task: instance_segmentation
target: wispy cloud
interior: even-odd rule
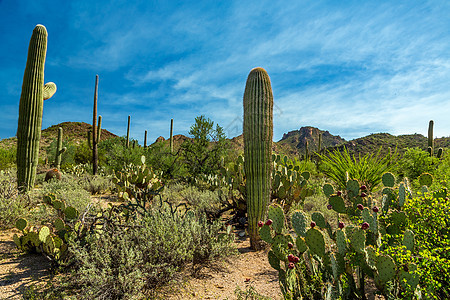
[[[274,139],[279,140],[283,133],[309,125],[321,128],[349,139],[377,132],[404,133],[426,133],[428,121],[434,118],[436,135],[448,135],[450,120],[446,116],[450,112],[448,80],[450,76],[450,4],[444,1],[407,3],[349,2],[345,4],[322,1],[285,3],[273,1],[231,1],[224,3],[178,1],[174,2],[139,1],[130,6],[127,1],[99,2],[76,1],[66,5],[57,19],[49,14],[49,51],[46,75],[58,84],[58,104],[65,103],[59,110],[56,103],[46,106],[44,114],[45,124],[81,119],[90,122],[94,75],[100,73],[100,107],[105,126],[121,135],[126,131],[126,117],[132,114],[132,134],[142,142],[144,130],[149,130],[149,140],[167,134],[170,119],[175,118],[175,133],[186,134],[197,115],[204,114],[228,130],[228,135],[239,135],[242,129],[242,98],[247,75],[253,67],[263,66],[270,75],[277,109],[274,118]],[[11,74],[23,73],[21,64],[8,69]],[[8,100],[18,96],[16,91],[4,87],[8,92]],[[26,8],[18,15],[33,14],[33,9]],[[9,130],[3,128],[2,135],[12,135],[12,125]],[[8,78],[5,71],[0,71],[0,79]],[[4,31],[0,32],[7,43],[8,37]],[[25,6],[31,1],[24,1],[19,7]],[[37,16],[45,11],[37,9]]]

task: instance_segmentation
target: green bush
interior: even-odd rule
[[[16,220],[26,214],[29,209],[29,199],[26,195],[22,195],[18,194],[17,189],[16,169],[9,169],[0,171],[0,228],[10,228],[14,227]]]
[[[8,149],[0,148],[0,170],[5,170],[15,165],[16,163],[16,147]]]
[[[129,222],[126,226],[116,227],[112,230],[105,230],[101,233],[93,234],[88,237],[86,244],[72,243],[72,247],[77,268],[67,281],[79,288],[78,296],[84,299],[128,299],[143,298],[144,294],[161,285],[169,282],[174,276],[176,272],[181,270],[187,263],[199,264],[213,258],[228,255],[236,250],[232,247],[230,236],[218,234],[221,227],[219,223],[209,224],[204,217],[189,212],[183,217],[178,213],[173,214],[166,208],[155,208],[140,221]]]
[[[83,188],[79,183],[76,177],[68,174],[64,174],[61,180],[53,179],[47,182],[43,182],[41,188],[35,190],[31,192],[31,196],[33,197],[42,199],[44,195],[46,195],[50,193],[55,194],[58,199],[64,200],[67,206],[72,206],[79,211],[85,211],[86,208],[91,201],[90,197],[90,193]]]
[[[406,152],[404,153],[402,158],[398,162],[397,169],[397,173],[401,176],[407,176],[411,181],[415,179],[423,173],[429,173],[434,174],[434,171],[439,163],[439,159],[435,157],[431,157],[428,152],[416,147],[417,148],[407,148]]]
[[[450,203],[448,199],[435,197],[431,194],[426,194],[412,199],[406,203],[405,208],[409,222],[408,226],[415,234],[416,247],[418,248],[418,256],[417,261],[420,277],[420,285],[424,291],[423,296],[427,299],[450,299],[450,288],[449,284],[450,280]]]

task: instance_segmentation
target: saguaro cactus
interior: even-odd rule
[[[98,85],[99,77],[100,76],[96,75],[95,85],[94,96],[93,115],[92,136],[92,146],[93,154],[92,158],[93,166],[93,175],[96,175],[98,170],[98,155],[97,142],[98,144],[97,135],[97,125],[96,127],[97,119],[97,109],[98,89]]]
[[[170,152],[173,153],[173,119],[171,119],[170,130]]]
[[[56,85],[51,82],[44,85],[44,70],[47,46],[47,29],[42,25],[37,25],[33,31],[29,46],[26,66],[23,79],[22,91],[20,99],[17,138],[17,174],[18,186],[21,191],[26,191],[34,185],[38,160],[39,147],[41,132],[43,109],[43,100],[49,99],[56,91]]]
[[[55,160],[55,165],[58,170],[60,170],[62,154],[63,153],[66,151],[66,147],[62,147],[63,134],[63,130],[60,126],[58,129],[58,131],[57,144]]]
[[[429,121],[428,134],[428,149],[427,149],[431,157],[432,155],[433,157],[434,148],[434,144],[433,131],[434,121],[432,120]]]
[[[144,149],[147,148],[147,130],[145,130],[144,137]]]
[[[127,133],[126,144],[126,148],[129,148],[129,143],[130,127],[131,117],[129,114],[128,118]]]
[[[266,71],[261,68],[254,68],[249,74],[247,80],[243,99],[244,113],[243,130],[244,134],[244,153],[245,157],[244,164],[246,178],[247,200],[248,230],[251,246],[254,250],[260,248],[258,228],[257,223],[264,218],[266,213],[271,193],[271,181],[273,125],[273,97],[270,79]]]

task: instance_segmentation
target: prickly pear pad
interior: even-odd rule
[[[271,234],[270,227],[267,225],[263,225],[263,227],[261,227],[260,231],[259,231],[261,239],[266,242],[269,243],[273,243],[273,240]]]
[[[379,277],[382,282],[386,282],[392,279],[395,275],[395,264],[393,260],[390,256],[386,255],[381,255],[377,257],[376,266],[379,276]]]
[[[312,254],[315,254],[321,257],[325,256],[325,243],[324,238],[321,232],[320,231],[313,228],[310,228],[306,233],[305,241],[309,248]]]
[[[333,193],[334,195],[334,189],[332,185],[327,183],[323,187],[323,191],[326,197],[330,197]]]
[[[355,251],[359,253],[363,253],[364,251],[366,238],[364,230],[360,228],[355,228],[350,237],[350,243],[352,247]]]
[[[297,236],[296,240],[296,244],[297,250],[301,253],[305,252],[308,248],[308,246],[307,246],[305,241],[303,237],[299,236]]]
[[[21,218],[17,220],[15,225],[17,229],[21,230],[21,231],[25,229],[27,225],[27,221],[25,219]]]
[[[324,217],[322,213],[320,212],[313,212],[311,218],[316,224],[318,226],[321,228],[325,228],[326,226],[326,222]]]
[[[401,182],[399,186],[398,193],[399,198],[398,196],[399,201],[398,203],[401,208],[404,205],[406,197],[406,190],[405,186],[403,182]]]
[[[337,230],[336,233],[336,244],[338,249],[338,253],[342,255],[342,256],[345,255],[346,249],[346,245],[347,245],[346,241],[346,237],[344,231],[340,230]]]
[[[280,205],[270,205],[268,211],[268,218],[272,220],[273,224],[272,223],[273,229],[279,234],[283,232],[284,226],[285,218],[283,210]]]
[[[425,186],[430,187],[432,185],[433,179],[432,175],[428,173],[424,173],[419,176],[419,182],[421,186]]]
[[[352,195],[354,196],[358,195],[360,186],[358,182],[359,181],[353,180],[352,179],[347,181],[347,190],[354,194]]]
[[[303,236],[303,238],[306,234],[306,217],[304,213],[298,210],[294,212],[291,219],[292,226],[297,234],[299,236]]]
[[[374,270],[376,269],[376,262],[377,256],[375,248],[371,245],[370,245],[365,248],[366,255],[366,262],[369,267]]]
[[[279,259],[285,261],[287,260],[288,250],[288,242],[287,238],[283,235],[277,235],[273,238],[272,251],[273,251],[275,256]]]
[[[332,205],[332,209],[339,213],[345,213],[346,211],[345,203],[342,197],[341,196],[333,195],[329,198],[329,205],[330,203]]]
[[[273,268],[279,271],[281,269],[280,266],[280,258],[279,260],[271,249],[268,253],[268,259],[269,263],[272,267]]]
[[[406,250],[412,251],[414,248],[414,242],[415,240],[414,233],[410,230],[409,229],[404,232],[404,234],[402,244],[408,249]]]
[[[395,183],[395,178],[393,174],[389,172],[382,174],[382,182],[384,186],[389,187],[394,187]]]

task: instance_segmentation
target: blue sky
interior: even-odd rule
[[[126,135],[127,117],[131,114],[131,136],[142,143],[145,129],[150,141],[169,134],[170,119],[174,117],[174,134],[187,134],[196,117],[202,114],[222,126],[229,138],[242,133],[242,98],[248,74],[253,67],[264,67],[271,78],[274,97],[274,140],[278,141],[284,133],[306,126],[313,126],[348,139],[380,132],[395,134],[427,133],[428,121],[434,119],[434,132],[437,137],[450,136],[450,1],[244,1],[48,1],[0,0],[0,87],[3,91],[0,100],[0,139],[14,136],[17,128],[18,108],[29,40],[36,23],[45,25],[49,33],[45,77],[45,82],[54,81],[58,87],[57,93],[44,103],[43,128],[66,121],[92,122],[92,112],[95,76],[100,76],[98,113],[103,116],[103,128],[119,135]]]

